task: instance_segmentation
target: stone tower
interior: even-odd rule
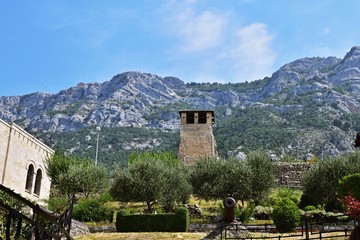
[[[206,157],[217,156],[216,143],[213,133],[212,129],[215,121],[214,111],[210,110],[185,110],[179,112],[181,120],[180,138],[179,151],[179,156],[182,161],[185,165],[190,165],[194,163],[198,158],[202,157]]]

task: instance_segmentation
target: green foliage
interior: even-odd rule
[[[246,163],[250,168],[253,176],[251,182],[251,198],[256,201],[259,201],[267,197],[270,191],[274,184],[275,176],[273,170],[273,166],[270,158],[265,152],[259,151],[254,151],[249,153],[246,159]]]
[[[192,192],[192,188],[189,182],[189,178],[188,173],[181,165],[177,167],[172,167],[166,168],[164,173],[166,184],[163,185],[162,192],[158,200],[166,212],[171,212],[177,203],[184,203],[188,202],[189,197]]]
[[[226,159],[207,158],[201,159],[191,168],[190,181],[193,188],[193,193],[197,196],[207,200],[214,199],[212,200],[223,199],[230,195],[236,199],[242,201],[253,199],[258,200],[264,198],[269,193],[270,189],[273,185],[274,179],[274,174],[272,170],[272,163],[266,154],[259,152],[251,152],[245,161],[241,161],[235,158]]]
[[[283,198],[275,205],[273,209],[272,218],[277,229],[280,233],[290,232],[293,231],[296,226],[300,224],[300,213],[298,208],[294,202],[288,198]]]
[[[13,209],[18,211],[19,212],[23,212],[25,205],[21,202],[15,199],[11,196],[4,192],[0,192],[0,202],[7,205]],[[6,224],[8,216],[8,212],[6,209],[0,208],[0,239],[6,239]],[[11,239],[15,239],[16,232],[17,226],[17,221],[13,221],[11,227],[9,234]],[[28,228],[28,227],[23,221],[20,231],[20,237],[21,239],[25,238]]]
[[[343,196],[350,195],[358,200],[360,200],[360,173],[354,173],[356,174],[352,174],[342,177],[339,181],[339,191],[341,196]]]
[[[94,197],[87,199],[81,199],[74,205],[73,212],[73,218],[80,221],[87,222],[94,222],[105,221],[112,222],[113,217],[115,208],[106,205],[107,202],[111,200],[111,196],[107,193],[104,193],[104,194]]]
[[[302,191],[286,187],[281,187],[273,190],[271,194],[269,195],[268,200],[271,205],[273,205],[277,203],[280,199],[284,198],[288,198],[292,200],[295,204],[299,204],[302,196]]]
[[[52,182],[52,184],[58,184],[60,175],[67,172],[70,166],[74,165],[76,161],[77,161],[75,157],[70,157],[72,156],[66,155],[61,149],[57,150],[53,156],[45,159],[45,166],[47,175],[49,176]]]
[[[248,81],[240,83],[228,84],[223,84],[215,82],[213,83],[194,83],[196,82],[187,83],[186,86],[188,88],[192,88],[196,90],[207,92],[216,91],[222,91],[231,90],[239,92],[243,92],[247,90],[254,89],[260,89],[266,85],[270,79],[271,78],[265,77],[264,79],[248,82]]]
[[[106,189],[108,182],[107,176],[107,172],[104,167],[100,166],[95,166],[93,162],[85,160],[69,166],[67,172],[60,174],[58,181],[57,188],[63,193],[67,195],[74,193],[83,193],[86,198],[92,193],[99,193]],[[97,176],[95,181],[94,176]]]
[[[179,232],[187,232],[189,228],[190,222],[190,215],[188,209],[184,207],[176,208],[174,212],[176,216],[176,220],[174,222],[174,230],[178,231]]]
[[[312,205],[309,205],[305,207],[304,210],[305,211],[312,211],[316,210],[316,207]]]
[[[282,120],[283,116],[280,115],[280,113],[268,108],[251,107],[244,109],[234,109],[233,114],[217,122],[217,126],[214,130],[214,134],[217,141],[219,152],[221,156],[225,156],[229,150],[234,150],[239,146],[243,146],[243,150],[246,152],[258,150],[259,148],[276,150],[280,146],[285,146],[291,143],[299,133],[293,130],[294,126]]]
[[[189,211],[185,208],[179,208],[174,213],[158,214],[150,214],[134,215],[130,215],[125,211],[119,211],[116,216],[116,228],[118,232],[184,232],[188,231],[189,225]]]
[[[108,167],[112,167],[115,165],[126,166],[128,157],[134,150],[139,149],[139,151],[152,151],[156,146],[156,151],[160,152],[167,151],[176,154],[178,149],[179,139],[179,132],[167,131],[163,131],[156,129],[152,129],[132,127],[102,127],[100,134],[99,143],[98,162]],[[97,131],[95,130],[96,126],[89,126],[76,131],[58,133],[44,132],[34,133],[35,136],[41,139],[48,145],[55,149],[60,148],[71,150],[72,154],[84,157],[82,158],[94,159],[96,152],[96,137]],[[150,144],[155,141],[161,145]]]
[[[237,203],[235,210],[235,218],[239,220],[240,222],[244,224],[248,223],[250,219],[253,215],[254,211],[254,205],[240,206]]]
[[[100,193],[106,188],[108,183],[107,172],[105,168],[101,165],[97,166],[94,165],[94,162],[88,159],[68,155],[61,151],[57,151],[51,158],[46,159],[46,171],[50,178],[52,182],[52,187],[57,190],[52,192],[58,192],[68,196],[73,193],[83,193],[87,197],[92,193]],[[94,181],[94,176],[96,176],[96,181]]]
[[[191,168],[190,182],[193,188],[193,193],[198,197],[208,200],[212,199],[214,200],[223,199],[229,195],[238,200],[246,200],[251,194],[251,189],[252,173],[250,168],[244,161],[240,161],[236,159],[231,159],[227,161],[223,159],[209,158],[204,158],[196,162],[196,165]]]
[[[301,196],[300,201],[298,205],[300,209],[304,209],[308,206],[312,206],[314,203],[314,201],[313,201],[311,196],[308,196],[308,193],[305,191]]]
[[[272,211],[273,213],[273,208],[268,206],[261,206],[259,205],[254,208],[254,218],[260,220],[269,220],[271,217]]]
[[[339,180],[343,177],[350,174],[360,172],[360,156],[359,151],[351,154],[329,158],[325,158],[317,163],[305,173],[304,178],[304,186],[305,188],[304,193],[308,198],[308,205],[312,205],[325,204],[329,202],[335,203],[338,197],[339,187]],[[301,206],[304,207],[304,204]]]
[[[134,164],[135,162],[144,161],[151,159],[157,160],[162,162],[170,166],[174,166],[175,167],[180,165],[180,161],[174,153],[166,151],[162,152],[152,151],[142,152],[135,150],[130,155],[128,161],[128,165]]]
[[[120,169],[117,173],[110,189],[111,195],[116,199],[122,201],[146,202],[149,213],[152,212],[152,206],[156,200],[168,211],[171,210],[176,203],[187,201],[191,193],[191,187],[188,182],[187,178],[187,174],[181,165],[174,165],[172,160],[163,161],[162,158],[146,158],[141,156],[139,160],[133,160],[126,169]],[[149,154],[152,156],[164,156],[161,154]]]
[[[58,213],[63,212],[63,211],[67,206],[68,198],[66,197],[55,197],[51,196],[47,201],[47,208],[52,211]]]

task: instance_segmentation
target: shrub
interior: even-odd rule
[[[339,191],[342,196],[345,196],[350,195],[358,200],[360,200],[360,173],[354,173],[356,174],[351,174],[344,177],[339,180]]]
[[[298,205],[300,209],[305,209],[305,207],[309,206],[313,206],[314,204],[314,203],[311,198],[311,196],[310,198],[306,192],[304,192],[301,196],[300,201]]]
[[[254,206],[252,205],[245,206],[240,208],[238,204],[235,209],[235,216],[241,223],[245,223],[249,222],[250,218],[253,216],[254,210]]]
[[[283,198],[285,199],[280,200],[274,207],[272,215],[272,218],[277,229],[280,233],[289,232],[293,231],[293,230],[300,222],[300,214],[299,210],[297,206],[293,201],[288,198]]]
[[[259,205],[254,208],[254,218],[260,220],[266,220],[270,219],[270,217],[273,211],[273,208],[271,207],[264,207]]]
[[[308,205],[310,206],[306,206],[304,209],[304,211],[312,211],[316,210],[316,207],[312,205]]]
[[[66,197],[51,197],[47,202],[47,208],[52,211],[59,213],[63,211],[68,205],[67,206],[68,201]]]
[[[113,219],[114,209],[115,208],[107,206],[106,204],[109,200],[110,199],[108,194],[104,194],[97,197],[89,199],[83,199],[79,200],[79,202],[74,205],[73,212],[73,218],[78,220],[81,221],[87,222],[92,221],[96,222],[101,221],[107,221],[112,222]]]
[[[117,212],[116,221],[116,230],[119,232],[186,232],[189,227],[189,211],[185,208],[177,208],[174,213],[156,214],[143,214],[129,215],[129,212],[126,210],[121,210]]]

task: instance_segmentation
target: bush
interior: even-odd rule
[[[350,195],[358,200],[360,200],[360,173],[354,173],[356,174],[351,174],[344,177],[339,180],[339,191],[342,196],[345,196]]]
[[[177,208],[174,213],[157,214],[153,214],[129,215],[129,212],[126,210],[121,210],[117,212],[116,221],[116,230],[119,232],[186,232],[189,227],[189,211],[185,208]]]
[[[301,196],[300,200],[299,205],[298,205],[300,209],[304,209],[305,211],[305,207],[309,206],[313,206],[314,204],[314,203],[311,198],[305,191]]]
[[[241,223],[245,223],[249,222],[250,218],[253,216],[254,210],[254,206],[252,205],[245,206],[240,208],[238,204],[235,209],[235,216]]]
[[[114,209],[115,208],[107,206],[106,204],[110,199],[108,194],[103,194],[98,197],[89,199],[83,199],[79,200],[79,202],[74,205],[73,212],[73,218],[77,220],[87,222],[91,221],[94,222],[105,221],[112,222],[113,219]]]
[[[310,206],[306,206],[304,209],[304,211],[312,211],[316,210],[316,207],[312,205],[308,205]]]
[[[280,233],[289,232],[293,231],[296,226],[299,225],[300,221],[300,214],[299,210],[297,206],[293,201],[288,198],[283,198],[285,199],[280,200],[274,207],[272,215],[272,218],[277,229]]]
[[[256,206],[254,209],[254,218],[258,220],[269,220],[271,215],[273,211],[273,208],[271,207]]]

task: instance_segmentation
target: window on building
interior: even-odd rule
[[[193,112],[188,112],[186,115],[187,118],[186,121],[187,124],[194,124],[195,123],[195,119],[194,114]]]
[[[36,175],[35,184],[34,193],[39,196],[40,194],[41,185],[42,175],[42,171],[39,169],[38,168]]]
[[[30,192],[31,192],[33,184],[34,168],[34,167],[31,163],[28,168],[27,176],[26,181],[25,189]]]
[[[198,123],[201,124],[206,124],[207,120],[207,116],[206,112],[199,112],[198,117],[199,115]]]

